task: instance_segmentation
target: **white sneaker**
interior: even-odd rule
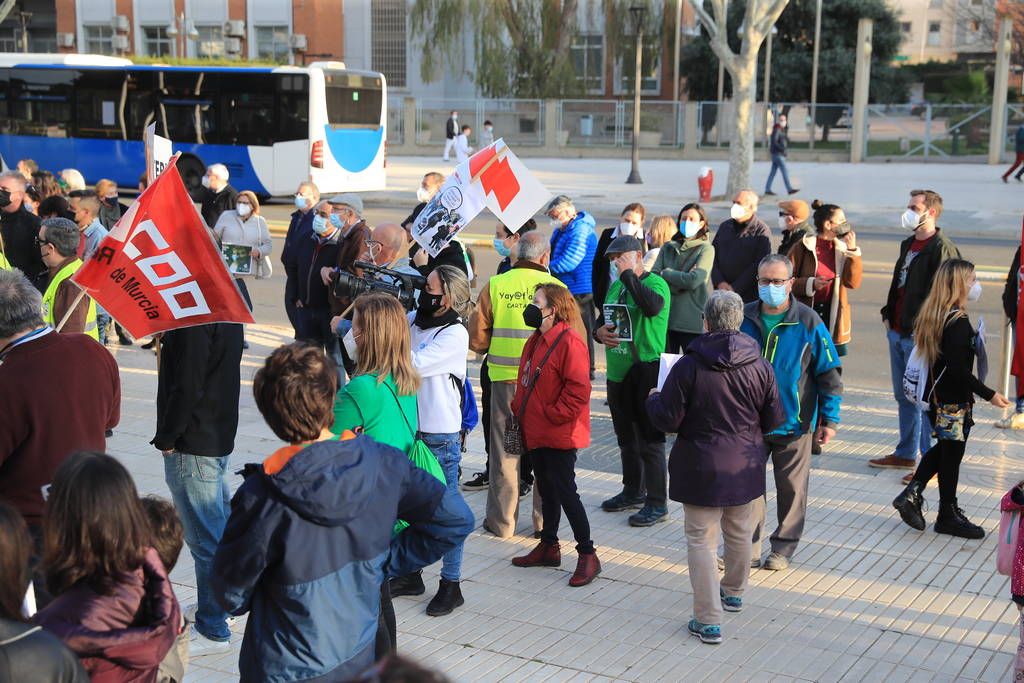
[[[995,422],[995,427],[1003,429],[1013,429],[1017,430],[1024,429],[1024,413],[1020,413],[1014,412],[1009,416]]]
[[[195,603],[192,603],[184,608],[183,613],[184,618],[191,624],[195,624],[196,620],[196,614],[199,606]],[[228,615],[226,622],[229,627],[233,626],[236,622],[238,618],[234,616]]]
[[[207,638],[193,628],[193,634],[189,641],[189,657],[199,657],[209,655],[226,653],[231,651],[232,647],[230,641],[215,641]]]

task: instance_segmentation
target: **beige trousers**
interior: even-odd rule
[[[721,625],[723,614],[720,595],[720,588],[728,596],[741,597],[747,585],[752,550],[750,539],[755,522],[754,515],[755,506],[753,501],[744,505],[725,507],[706,507],[684,504],[684,526],[687,542],[688,569],[694,597],[694,617],[703,624]],[[720,529],[725,541],[724,548],[725,573],[720,583],[717,564],[717,548]]]
[[[501,538],[509,538],[515,533],[519,509],[519,456],[506,453],[504,449],[504,433],[511,416],[511,404],[516,386],[514,382],[493,382],[491,386],[489,448],[489,484],[485,520],[486,526]],[[539,486],[533,486],[533,508],[532,515],[533,531],[539,531],[543,528]]]

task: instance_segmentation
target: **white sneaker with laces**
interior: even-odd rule
[[[232,647],[230,641],[216,641],[207,638],[193,628],[193,632],[189,642],[189,657],[199,657],[209,655],[226,653],[231,651]]]
[[[995,427],[1003,429],[1013,429],[1017,430],[1024,429],[1024,413],[1019,413],[1015,412],[1007,417],[999,420],[995,422]]]

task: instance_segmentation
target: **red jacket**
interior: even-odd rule
[[[564,450],[586,448],[590,443],[590,409],[591,383],[589,379],[589,355],[587,347],[580,336],[564,322],[558,322],[546,333],[535,332],[527,342],[520,360],[519,377],[511,408],[520,422],[526,449],[549,448]],[[538,378],[533,369],[545,356],[549,348],[564,330],[565,334],[545,363]],[[535,378],[535,386],[524,413],[522,403],[526,395],[527,383]]]

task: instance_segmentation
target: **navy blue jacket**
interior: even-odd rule
[[[298,237],[292,251],[297,269],[295,277],[296,283],[294,298],[301,301],[306,309],[322,310],[331,308],[328,293],[328,288],[323,282],[320,271],[324,267],[335,268],[341,246],[341,231],[337,230],[328,238],[320,238],[311,230],[308,235]]]
[[[312,224],[315,211],[311,209],[304,213],[298,210],[292,213],[283,248],[280,257],[281,262],[284,267],[286,276],[286,301],[292,302],[297,298],[295,294],[298,278],[298,264],[295,254],[295,246],[298,241],[313,235]]]
[[[261,465],[246,465],[245,480],[232,499],[231,514],[214,558],[211,580],[216,599],[232,615],[249,613],[239,659],[241,681],[348,681],[373,663],[380,602],[380,588],[386,576],[406,575],[436,561],[465,537],[460,520],[438,519],[435,513],[444,493],[444,486],[428,473],[413,466],[405,453],[362,435],[346,441],[320,441],[308,446],[283,448]],[[399,516],[413,524],[392,540],[392,527]]]

